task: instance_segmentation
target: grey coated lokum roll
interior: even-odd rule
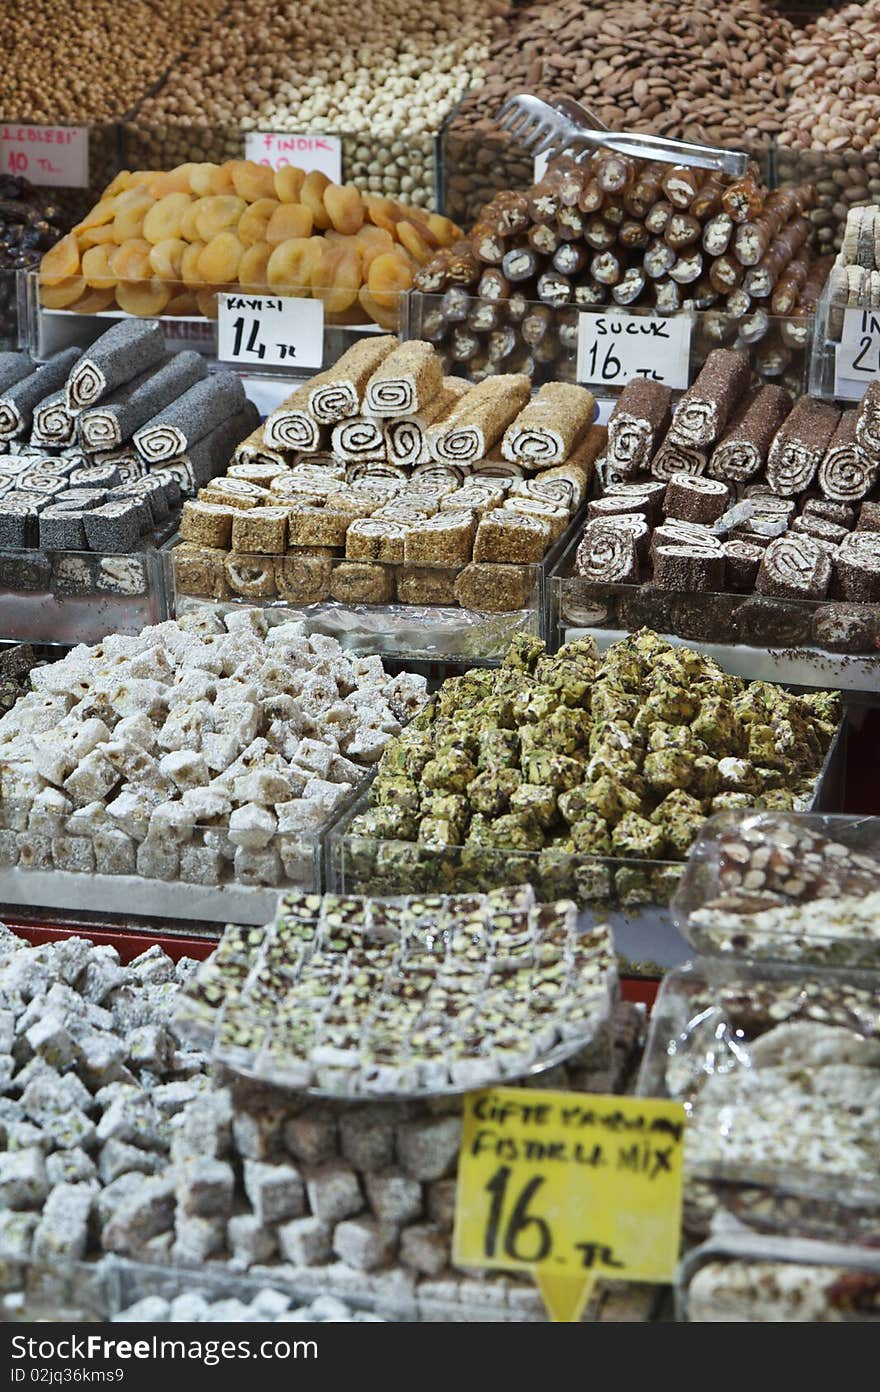
[[[94,451],[112,448],[130,439],[136,431],[208,375],[204,358],[198,353],[188,350],[173,355],[165,362],[120,387],[102,402],[82,412],[78,420],[79,437],[84,447]]]
[[[28,354],[11,351],[0,353],[0,394],[33,372],[35,364]]]
[[[50,446],[63,446],[73,441],[75,433],[75,416],[66,409],[64,390],[60,390],[48,397],[34,408],[30,441],[31,445]]]
[[[170,461],[164,461],[156,467],[161,472],[170,468],[184,492],[190,492],[225,471],[232,453],[240,442],[253,430],[259,413],[251,401],[246,401],[244,408],[221,423],[211,432],[195,442],[191,448],[183,454]]]
[[[97,402],[117,387],[139,375],[164,359],[166,352],[161,327],[157,321],[131,318],[116,323],[83,352],[69,372],[66,389],[68,409],[79,411]]]
[[[5,389],[0,396],[0,440],[9,440],[23,435],[30,429],[34,408],[64,385],[72,366],[80,357],[79,349],[69,348],[54,355],[28,375],[20,379]]]
[[[209,434],[227,419],[244,409],[246,398],[240,378],[234,372],[222,372],[195,383],[175,401],[163,409],[134,434],[134,445],[146,464],[160,463],[186,453],[194,443]]]

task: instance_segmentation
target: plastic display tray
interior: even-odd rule
[[[0,631],[6,639],[53,644],[96,643],[112,632],[131,636],[168,617],[165,570],[155,545],[148,545],[136,553],[105,555],[94,552],[0,551]]]
[[[549,576],[574,537],[581,533],[584,513],[583,507],[539,564],[519,567],[529,602],[517,610],[477,611],[450,604],[416,605],[391,602],[383,604],[355,604],[331,599],[332,577],[321,588],[327,596],[308,604],[296,605],[278,596],[277,587],[270,581],[275,595],[265,597],[226,595],[221,601],[185,592],[179,584],[172,541],[163,552],[173,615],[177,616],[205,605],[224,610],[230,605],[260,606],[279,622],[293,617],[306,623],[310,631],[331,635],[347,650],[358,654],[452,663],[500,662],[515,634],[527,633],[550,639]],[[295,549],[280,557],[248,557],[255,565],[263,564],[271,576],[271,567],[281,559],[288,565],[296,560]],[[384,565],[389,590],[394,593],[405,566]],[[449,589],[462,567],[448,570]],[[342,554],[330,562],[334,570],[346,561]]]
[[[552,851],[530,852],[463,846],[432,850],[414,842],[382,840],[351,834],[351,821],[369,805],[369,787],[337,821],[326,839],[326,886],[329,892],[382,894],[483,891],[498,885],[532,884],[539,899],[548,900],[569,897],[610,923],[622,971],[649,976],[683,963],[693,955],[688,943],[672,922],[668,906],[679,885],[686,862],[609,858]],[[845,779],[846,723],[844,719],[830,746],[808,807],[802,810],[833,812],[841,809]]]

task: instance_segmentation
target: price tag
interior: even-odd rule
[[[41,126],[4,123],[0,127],[0,167],[4,173],[21,176],[35,185],[71,188],[87,188],[89,184],[89,160],[88,129],[79,127]]]
[[[610,311],[598,314],[583,312],[579,315],[578,336],[577,379],[581,383],[604,386],[622,386],[637,377],[658,381],[675,388],[686,388],[689,384],[689,373],[692,320],[688,313],[666,317],[629,314],[625,312]]]
[[[291,165],[309,172],[317,170],[324,173],[332,182],[340,183],[342,175],[342,142],[339,136],[319,134],[292,134],[261,132],[252,132],[245,136],[245,158],[269,166],[275,170]]]
[[[840,344],[835,351],[835,395],[845,399],[860,400],[870,382],[880,376],[880,312],[850,307],[844,311],[844,321]]]
[[[218,357],[221,361],[256,367],[320,368],[323,362],[324,305],[321,300],[276,296],[249,296],[232,293],[218,295]]]
[[[579,1319],[596,1278],[669,1283],[674,1277],[680,1244],[685,1114],[683,1105],[662,1100],[498,1087],[470,1094],[465,1099],[452,1258],[455,1264],[531,1272],[535,1277],[553,1319]]]

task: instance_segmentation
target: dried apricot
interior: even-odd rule
[[[69,233],[45,253],[40,263],[40,282],[45,285],[55,285],[76,275],[80,267],[80,253],[74,233]]]
[[[94,314],[102,312],[110,307],[114,301],[114,290],[92,288],[88,290],[70,306],[74,311],[81,314]]]
[[[245,249],[239,263],[238,278],[241,288],[248,293],[257,294],[265,292],[268,288],[267,269],[272,249],[264,240],[253,244]]]
[[[173,295],[166,306],[164,312],[165,316],[195,316],[199,314],[198,304],[195,294],[189,291],[186,291]]]
[[[288,294],[306,297],[310,294],[312,274],[322,255],[323,239],[319,237],[290,239],[274,248],[267,264],[267,282],[270,289],[277,290],[282,289]]]
[[[196,292],[196,300],[199,312],[203,317],[211,319],[217,319],[218,315],[217,296],[217,292],[212,289],[204,289]]]
[[[427,224],[430,230],[437,239],[441,246],[450,246],[462,237],[461,229],[450,219],[435,213],[428,215]]]
[[[106,225],[114,219],[116,211],[116,201],[115,196],[109,196],[105,193],[97,204],[93,207],[73,230],[77,232]]]
[[[109,260],[109,267],[114,276],[120,280],[136,281],[149,280],[153,274],[150,263],[151,244],[142,239],[132,239],[124,245],[116,248],[111,254]]]
[[[116,302],[126,312],[134,315],[147,317],[161,314],[171,297],[170,287],[157,279],[120,283],[116,289]]]
[[[360,305],[371,321],[376,323],[386,330],[397,330],[399,321],[398,310],[396,306],[392,311],[378,304],[370,292],[367,286],[362,286],[358,298]]]
[[[324,301],[326,313],[341,314],[355,303],[362,282],[360,253],[325,241],[323,255],[312,274],[312,295]]]
[[[196,288],[203,284],[203,278],[199,275],[198,264],[201,253],[204,249],[206,244],[202,240],[197,240],[186,247],[182,257],[180,276],[186,286]]]
[[[206,162],[191,165],[189,173],[189,182],[192,193],[198,197],[204,197],[211,196],[213,192],[213,177],[217,166]]]
[[[207,242],[220,233],[237,225],[247,206],[244,200],[234,195],[218,195],[201,200],[200,210],[194,219],[199,238]]]
[[[173,192],[163,197],[147,212],[143,225],[143,236],[149,241],[154,244],[170,238],[179,238],[181,234],[181,225],[183,217],[193,201],[189,193]]]
[[[331,182],[328,177],[320,171],[311,171],[306,176],[300,192],[300,202],[310,209],[312,213],[315,227],[320,230],[326,230],[330,225],[330,218],[323,201],[324,192]]]
[[[220,233],[209,241],[199,257],[198,270],[203,281],[207,284],[215,285],[232,283],[237,280],[239,265],[244,248],[234,232],[229,230]]]
[[[41,287],[41,299],[44,306],[50,309],[61,309],[68,308],[79,299],[86,289],[85,279],[79,275],[74,275]]]
[[[107,246],[98,246],[86,250],[83,254],[82,261],[82,273],[87,285],[91,289],[104,290],[111,289],[115,286],[117,279],[111,268],[110,259],[116,249],[111,252]]]
[[[181,219],[179,235],[182,239],[188,242],[200,240],[196,224],[196,220],[207,200],[206,198],[195,198],[185,210]]]
[[[249,205],[240,218],[237,229],[237,234],[243,245],[248,246],[266,240],[266,230],[270,219],[274,212],[281,206],[275,198],[268,197],[259,199]]]
[[[181,279],[182,271],[182,261],[188,244],[180,238],[168,238],[157,243],[153,246],[149,256],[151,270],[158,277],[166,281],[173,282]]]
[[[331,184],[324,190],[323,203],[333,227],[337,231],[347,235],[354,235],[364,223],[364,207],[361,192],[356,186],[349,184],[341,185]]]
[[[426,264],[433,256],[439,245],[435,239],[426,227],[417,227],[411,222],[407,220],[401,220],[397,225],[397,233],[400,243],[416,260],[420,266]],[[423,234],[431,238],[430,243]]]
[[[74,230],[80,250],[84,251],[90,247],[110,244],[114,244],[113,225],[111,221],[103,226],[90,228],[84,231]]]
[[[274,172],[271,168],[249,160],[233,161],[228,167],[235,193],[246,201],[252,203],[265,198],[275,198]]]
[[[293,238],[310,238],[313,228],[313,214],[305,204],[279,203],[268,222],[265,234],[265,240],[274,246]]]
[[[400,218],[397,206],[391,199],[370,195],[363,198],[368,220],[376,226],[385,230],[396,240],[396,226]]]
[[[411,288],[413,277],[413,271],[408,261],[396,253],[385,253],[375,258],[370,266],[368,274],[368,288],[377,305],[386,310],[397,310],[398,298],[401,293]]]
[[[134,188],[117,196],[115,217],[113,223],[113,231],[114,241],[120,246],[129,239],[142,237],[146,214],[154,205],[154,201],[146,189]]]
[[[274,190],[276,198],[281,202],[288,203],[295,203],[300,201],[300,196],[307,172],[294,166],[286,166],[274,172]]]

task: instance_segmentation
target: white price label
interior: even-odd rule
[[[323,362],[324,340],[324,306],[321,300],[276,296],[252,296],[225,292],[218,296],[218,357],[221,361],[254,367],[320,368]]]
[[[840,344],[835,351],[835,395],[845,399],[860,400],[870,382],[880,376],[880,312],[857,308],[849,308],[844,311],[844,321]]]
[[[686,388],[689,384],[689,370],[692,321],[688,314],[667,317],[644,316],[612,311],[598,314],[583,311],[579,316],[578,337],[577,380],[582,383],[604,386],[622,386],[631,380],[639,377],[664,383],[672,388]]]
[[[0,167],[4,173],[21,176],[35,185],[71,188],[87,188],[89,184],[89,161],[88,128],[4,123],[0,127]]]
[[[245,136],[245,158],[268,166],[275,170],[288,166],[294,166],[308,172],[319,171],[325,174],[332,182],[339,183],[342,177],[342,142],[339,136],[320,134],[291,134],[264,132],[252,132]]]

